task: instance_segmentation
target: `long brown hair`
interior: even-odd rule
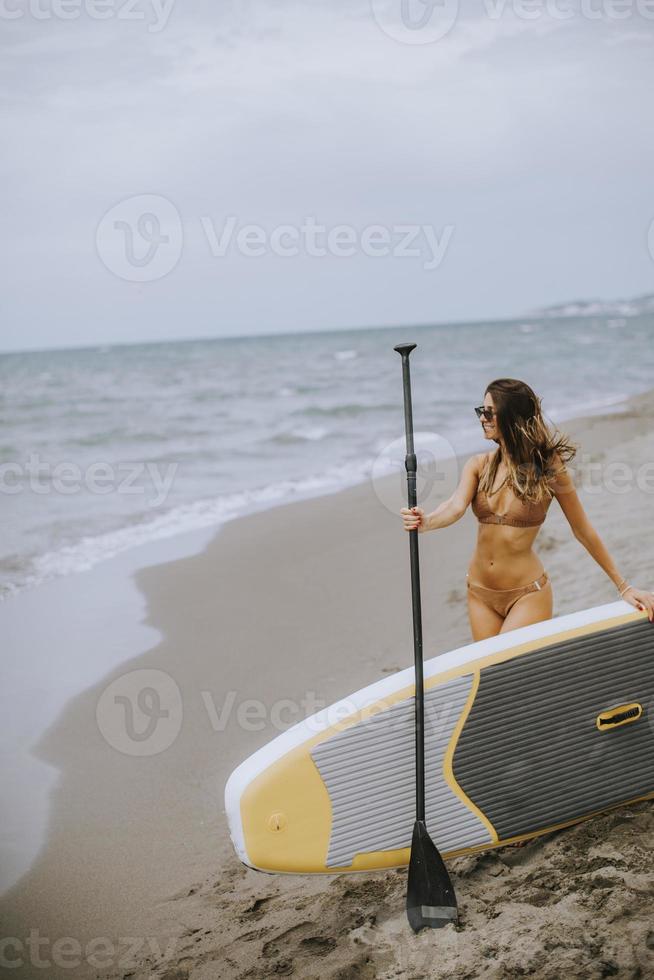
[[[556,469],[553,464],[553,455],[557,452],[564,465],[576,455],[578,446],[557,429],[553,429],[546,423],[542,413],[541,400],[527,383],[509,378],[499,378],[487,385],[486,392],[492,396],[496,412],[495,421],[503,442],[491,456],[479,479],[479,489],[487,493],[492,489],[500,462],[504,460],[507,470],[506,481],[520,500],[536,503],[552,497],[552,490],[549,482],[555,475]]]

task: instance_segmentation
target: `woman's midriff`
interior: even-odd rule
[[[537,535],[539,527],[519,528],[502,525],[480,524],[477,543],[468,567],[468,574],[473,583],[493,589],[508,589],[520,587],[538,578],[544,570],[542,562],[532,549],[533,542]]]

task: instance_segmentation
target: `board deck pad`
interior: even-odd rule
[[[487,816],[501,839],[525,834],[534,829],[573,819],[576,815],[603,810],[615,801],[642,796],[654,789],[654,733],[651,715],[612,731],[597,731],[596,716],[613,705],[641,702],[644,710],[652,706],[654,695],[654,627],[646,620],[610,630],[600,639],[582,637],[482,670],[479,689],[454,753],[454,775],[464,791]]]
[[[654,797],[654,624],[623,600],[518,629],[470,644],[425,662],[425,782],[427,830],[444,856],[468,853],[565,826],[622,803]],[[232,839],[239,858],[250,867],[269,872],[330,873],[407,865],[415,816],[415,709],[413,671],[410,667],[364,689],[282,733],[240,765],[228,779],[224,802]]]
[[[410,697],[313,747],[311,754],[327,788],[332,806],[332,830],[326,864],[331,867],[349,865],[358,852],[401,849],[410,846],[416,807],[415,765],[412,761],[415,751],[415,701]],[[430,690],[425,695],[425,806],[428,832],[446,851],[472,846],[481,839],[490,841],[490,835],[477,815],[470,810],[441,777],[443,758],[472,687],[473,677],[468,674]]]

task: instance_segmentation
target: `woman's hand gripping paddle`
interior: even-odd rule
[[[409,531],[413,618],[415,677],[415,747],[416,769],[416,819],[413,832],[408,878],[406,904],[407,915],[411,928],[416,932],[425,927],[439,928],[458,920],[456,898],[449,875],[439,852],[428,833],[425,821],[424,724],[424,692],[418,542],[418,530]],[[402,357],[406,443],[405,467],[407,474],[409,508],[417,506],[416,480],[417,466],[414,448],[409,356],[416,344],[403,344],[393,347]]]

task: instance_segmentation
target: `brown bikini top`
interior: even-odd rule
[[[538,526],[544,522],[551,500],[536,503],[520,501],[514,494],[508,510],[503,514],[496,514],[491,510],[488,500],[488,495],[483,491],[478,490],[471,504],[472,510],[480,523],[489,524],[499,524],[518,527]],[[506,480],[493,493],[493,495],[499,491]]]

